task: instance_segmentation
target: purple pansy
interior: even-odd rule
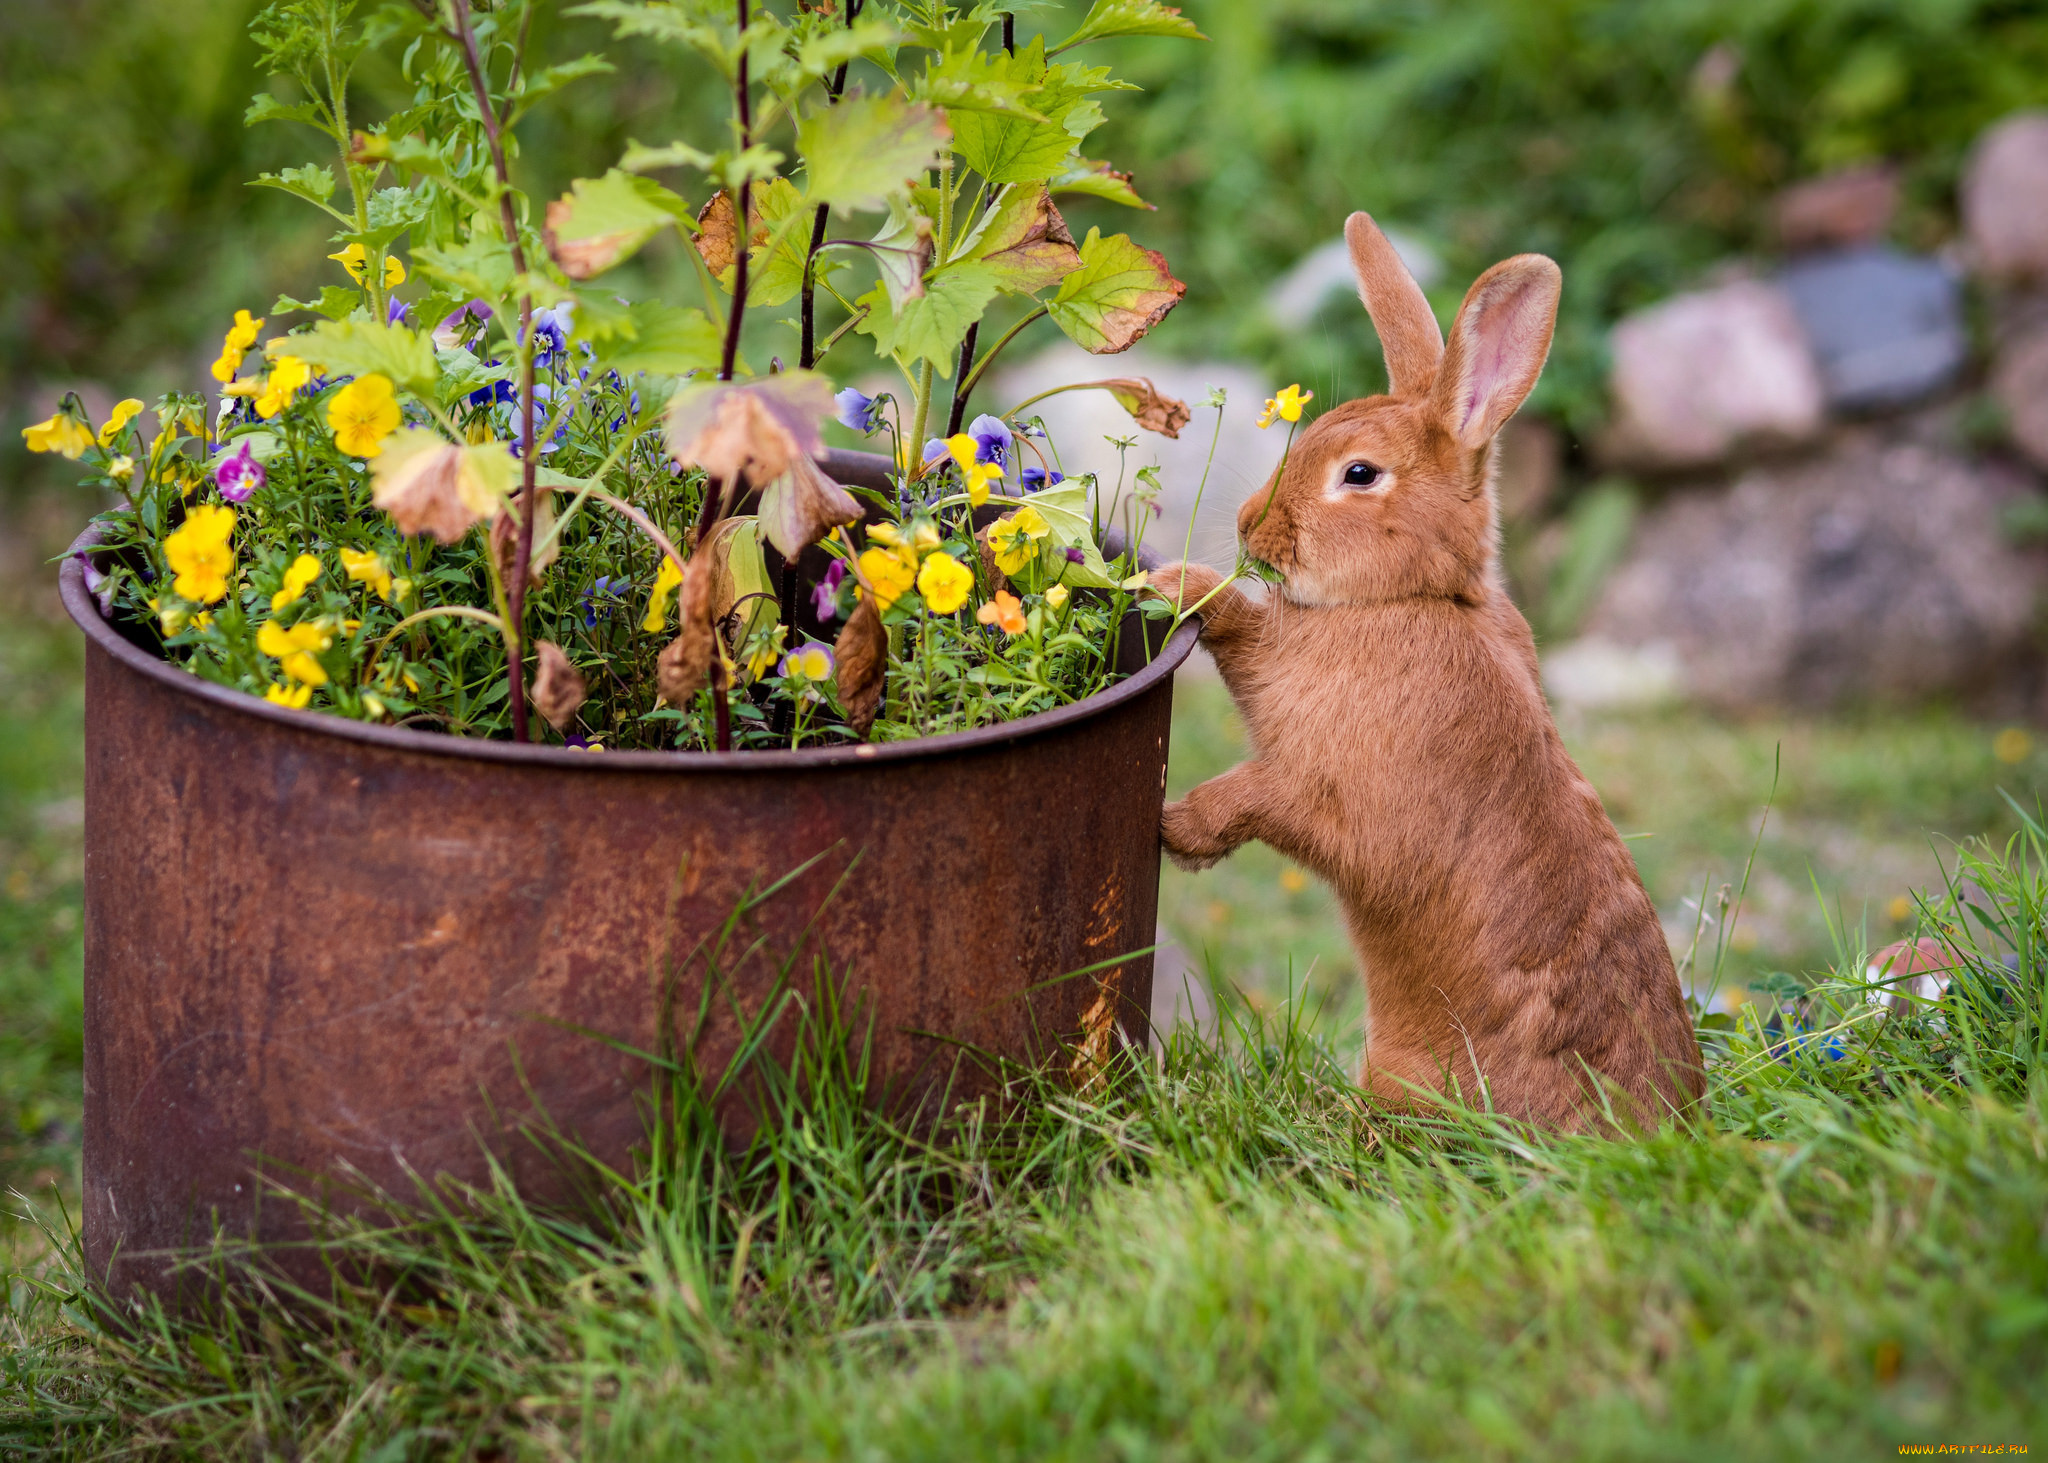
[[[569,332],[573,329],[573,302],[565,302],[558,306],[534,312],[532,319],[537,347],[535,357],[536,367],[547,365],[555,354],[566,349]]]
[[[814,609],[817,619],[822,623],[828,623],[838,617],[838,593],[847,571],[844,561],[834,560],[827,569],[822,580],[812,591]]]
[[[394,295],[387,304],[387,324],[410,324],[412,315],[412,306]]]
[[[851,386],[837,393],[834,398],[837,406],[837,419],[850,430],[864,434],[871,434],[882,426],[881,397],[869,397]]]
[[[933,438],[926,441],[921,464],[926,466],[949,459],[950,450],[942,439]]]
[[[1086,560],[1085,552],[1080,547],[1067,547],[1064,552],[1068,562],[1074,564],[1085,564]]]
[[[1029,493],[1059,484],[1064,481],[1064,475],[1056,470],[1051,470],[1041,467],[1030,467],[1023,470],[1021,474],[1021,484],[1024,492]]]
[[[441,349],[454,349],[470,331],[474,322],[488,321],[492,313],[490,304],[478,298],[459,308],[441,321],[434,331],[435,345]]]
[[[266,470],[254,457],[248,443],[245,439],[236,451],[223,459],[215,469],[215,480],[223,499],[231,503],[245,503],[267,480]]]
[[[981,463],[993,463],[1007,469],[1010,463],[1014,440],[1010,428],[999,418],[986,413],[976,417],[969,426],[968,433],[977,443],[976,462]]]

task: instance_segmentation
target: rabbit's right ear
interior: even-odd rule
[[[1381,339],[1389,375],[1390,393],[1398,398],[1429,395],[1445,348],[1439,325],[1421,289],[1391,243],[1366,212],[1352,213],[1346,224],[1345,235],[1362,300]]]

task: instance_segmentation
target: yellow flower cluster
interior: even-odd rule
[[[321,568],[319,560],[309,553],[301,553],[285,572],[280,590],[272,596],[271,606],[273,613],[301,599],[305,590],[320,576]]]
[[[224,384],[234,380],[239,370],[244,354],[253,345],[264,323],[264,318],[254,317],[245,308],[236,311],[234,323],[226,333],[220,355],[212,365],[212,373],[216,380]]]
[[[162,541],[166,562],[175,576],[172,589],[185,600],[210,604],[226,595],[235,560],[231,540],[236,521],[234,509],[221,505],[203,505],[192,510],[183,525]]]
[[[401,421],[401,413],[391,381],[383,375],[373,373],[359,377],[336,394],[329,403],[327,415],[337,447],[342,451],[364,459],[374,458],[382,452],[384,439],[397,430]]]
[[[385,603],[391,601],[394,579],[390,569],[380,554],[343,547],[337,551],[349,581],[367,584]]]
[[[1256,423],[1262,429],[1270,427],[1277,418],[1294,424],[1300,420],[1305,405],[1314,398],[1314,392],[1303,392],[1297,382],[1285,388],[1273,398],[1267,400],[1264,410]]]
[[[358,286],[364,283],[367,255],[366,247],[359,242],[350,244],[340,251],[326,257],[340,263]],[[403,263],[394,256],[386,256],[384,263],[384,288],[388,290],[404,282],[407,276]]]
[[[333,626],[325,619],[306,621],[286,628],[273,619],[264,622],[258,629],[257,648],[263,655],[280,660],[280,670],[291,686],[273,684],[266,693],[266,699],[278,704],[302,708],[309,702],[313,688],[326,683],[330,678],[316,656],[333,645]]]
[[[273,418],[283,411],[298,391],[310,383],[312,370],[304,360],[288,355],[279,355],[272,360],[270,372],[255,400],[255,409],[264,420]]]
[[[1015,575],[1036,559],[1038,551],[1038,542],[1049,534],[1051,527],[1035,507],[1028,505],[1000,519],[989,528],[988,543],[998,568],[1006,575]]]

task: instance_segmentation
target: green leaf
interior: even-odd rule
[[[293,355],[329,374],[360,375],[378,373],[421,396],[433,393],[441,368],[430,338],[403,326],[371,321],[324,321],[312,331],[274,339],[265,347],[268,355]]]
[[[919,193],[927,190],[914,190],[909,198],[890,200],[890,223],[873,237],[871,253],[891,308],[899,311],[904,303],[922,292],[925,272],[933,260],[935,227],[929,214],[920,209]],[[936,207],[936,195],[933,189],[932,205]]]
[[[393,187],[380,190],[369,197],[367,211],[368,227],[360,231],[343,230],[332,236],[340,243],[360,242],[369,250],[383,249],[409,228],[426,218],[431,205],[425,196],[410,189]]]
[[[1048,75],[1040,37],[1015,54],[991,58],[987,80],[1016,87],[1029,95],[1029,106],[1039,115],[1030,118],[992,111],[965,111],[952,118],[957,150],[969,166],[995,184],[1042,181],[1061,172],[1077,141],[1066,127],[1066,117],[1083,99],[1082,91],[1047,85]]]
[[[265,173],[250,181],[246,186],[271,188],[286,192],[323,206],[335,191],[336,184],[332,170],[324,166],[308,165],[285,170],[277,174]]]
[[[678,376],[719,363],[723,333],[701,310],[647,302],[605,312],[592,308],[597,303],[587,297],[579,300],[577,338],[593,342],[599,364],[627,375],[638,373]]]
[[[441,375],[438,390],[438,400],[444,405],[451,405],[462,397],[498,381],[512,379],[515,369],[510,363],[487,364],[466,349],[452,348],[436,352]]]
[[[945,107],[957,134],[961,112],[994,112],[1036,123],[1048,120],[1024,99],[1039,88],[1035,80],[1019,79],[1012,70],[1012,58],[1002,53],[988,53],[970,49],[936,56],[911,88],[915,98]]]
[[[1155,0],[1096,0],[1080,27],[1054,50],[1054,54],[1091,41],[1120,36],[1156,36],[1207,39],[1178,9],[1160,4]]]
[[[588,54],[560,63],[533,74],[526,80],[506,125],[514,124],[537,104],[551,94],[576,81],[591,76],[611,73],[615,69],[611,63],[600,56]]]
[[[850,27],[839,25],[835,16],[828,27],[803,41],[797,51],[797,64],[809,76],[822,78],[853,59],[869,58],[886,67],[894,49],[904,38],[902,33],[886,22],[863,16]]]
[[[244,126],[252,126],[263,121],[290,121],[299,122],[325,130],[326,123],[323,111],[317,103],[284,104],[268,93],[258,93],[252,100],[244,115]]]
[[[1155,207],[1141,199],[1132,188],[1130,174],[1113,170],[1107,162],[1095,162],[1077,157],[1071,159],[1066,170],[1049,181],[1051,192],[1087,195],[1129,207],[1151,210]]]
[[[689,207],[678,195],[654,181],[613,168],[600,179],[574,179],[569,193],[547,205],[545,237],[550,253],[572,279],[586,280],[629,258],[662,228],[679,225],[690,217]]]
[[[800,121],[796,144],[804,162],[807,201],[848,212],[877,210],[935,167],[952,136],[943,115],[930,106],[887,95],[870,96],[854,93]]]
[[[201,1332],[194,1332],[189,1339],[188,1344],[194,1356],[205,1369],[226,1385],[233,1386],[235,1379],[233,1367],[223,1348],[211,1337]]]
[[[683,5],[664,3],[642,3],[638,0],[594,0],[567,10],[568,15],[612,20],[616,39],[640,36],[688,47],[705,56],[723,77],[734,76],[738,47],[727,41],[725,27],[702,20]]]
[[[453,292],[466,299],[480,297],[503,304],[511,289],[514,273],[509,251],[502,241],[493,236],[475,236],[463,244],[449,248],[418,246],[411,251],[414,264],[429,275],[453,286]]]
[[[942,378],[950,379],[961,342],[969,326],[978,321],[999,289],[996,272],[987,265],[967,260],[936,271],[926,280],[923,294],[903,301],[900,310],[893,307],[887,292],[879,283],[859,301],[870,309],[856,330],[874,337],[877,350],[908,362],[930,360]]]
[[[1082,262],[1072,236],[1043,184],[1027,183],[1007,185],[962,244],[961,253],[993,268],[1000,288],[1009,293],[1032,294],[1058,284]]]
[[[1113,580],[1093,538],[1088,483],[1085,479],[1071,479],[1029,495],[1025,501],[1038,510],[1051,530],[1041,547],[1037,568],[1045,583],[1060,582],[1074,588],[1112,588],[1117,581]],[[1081,548],[1085,561],[1078,565],[1065,561],[1064,549]]]
[[[625,171],[638,173],[667,168],[689,166],[708,172],[713,168],[716,160],[713,155],[679,141],[658,148],[650,147],[630,139],[619,165]]]
[[[345,320],[363,305],[363,293],[359,289],[328,284],[322,288],[319,298],[314,301],[302,301],[281,295],[272,307],[271,314],[285,314],[297,311],[310,311],[322,315],[331,320]]]
[[[1185,293],[1185,285],[1172,276],[1162,255],[1134,244],[1126,234],[1102,238],[1099,229],[1092,229],[1080,249],[1083,266],[1067,276],[1048,310],[1061,330],[1082,347],[1097,354],[1117,353],[1128,348],[1176,306]]]

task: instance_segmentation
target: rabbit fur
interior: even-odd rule
[[[1422,292],[1375,223],[1361,211],[1345,229],[1361,295],[1385,348],[1391,391],[1334,407],[1311,423],[1237,519],[1248,552],[1280,572],[1279,592],[1255,601],[1206,565],[1177,565],[1152,576],[1156,587],[1185,606],[1201,603],[1202,635],[1247,725],[1254,755],[1163,809],[1162,842],[1181,868],[1203,868],[1255,838],[1319,874],[1339,893],[1369,987],[1368,1039],[1360,1081],[1396,1106],[1425,1106],[1438,1091],[1541,1126],[1573,1130],[1640,1128],[1701,1110],[1703,1065],[1666,940],[1628,849],[1562,744],[1543,693],[1531,631],[1508,597],[1497,559],[1495,437],[1536,383],[1551,343],[1562,274],[1550,258],[1524,254],[1493,266],[1470,287],[1445,343]]]

